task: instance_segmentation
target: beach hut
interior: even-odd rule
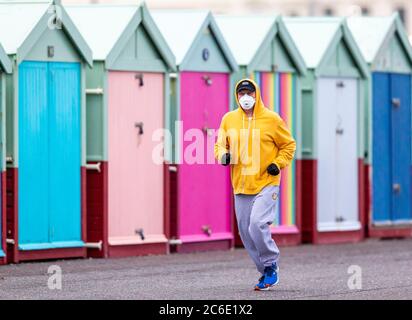
[[[6,53],[12,58],[13,72],[6,80],[7,160],[7,227],[8,261],[16,263],[25,260],[50,259],[72,257],[85,257],[85,171],[85,66],[92,63],[91,51],[61,5],[59,0],[49,2],[0,2],[0,41],[3,45]]]
[[[365,113],[368,119],[366,123],[365,174],[364,178],[366,199],[365,208],[368,236],[375,237],[404,237],[412,235],[411,190],[411,90],[412,52],[407,33],[398,14],[386,17],[352,17],[348,19],[348,25],[369,67],[371,74],[370,81],[365,85],[368,93],[365,97]]]
[[[286,26],[304,59],[308,72],[302,83],[302,145],[302,238],[304,242],[322,243],[351,242],[360,241],[364,236],[363,197],[363,126],[364,113],[362,108],[364,96],[363,82],[368,78],[367,66],[348,28],[344,19],[330,17],[316,18],[284,18]]]
[[[160,153],[155,155],[161,160],[153,158],[153,151],[158,147],[163,148],[163,144],[152,137],[156,132],[164,127],[166,109],[169,101],[168,72],[175,70],[175,59],[151,17],[145,4],[121,6],[99,5],[68,6],[67,11],[92,49],[94,61],[93,69],[87,69],[87,170],[88,242],[90,244],[89,255],[95,257],[112,257],[166,253],[169,247],[166,232],[167,219],[164,208],[164,163]]]
[[[0,187],[0,265],[6,263],[6,194],[5,185],[6,187],[6,172],[5,143],[5,117],[1,117],[0,122],[0,139],[1,143],[0,154],[0,166],[1,170]],[[11,73],[12,69],[12,64],[3,48],[0,43],[0,110],[2,114],[5,114],[5,74]]]
[[[232,200],[229,169],[221,166],[215,162],[213,155],[213,147],[221,119],[225,113],[229,111],[230,89],[230,74],[238,69],[237,65],[211,13],[207,11],[191,10],[160,10],[151,12],[155,20],[176,58],[178,72],[171,78],[171,108],[167,124],[172,133],[173,141],[168,149],[170,164],[169,169],[170,175],[169,194],[171,250],[181,252],[230,248],[233,244],[232,224]]]
[[[216,20],[239,66],[239,71],[232,75],[232,97],[234,97],[234,86],[240,80],[247,77],[253,79],[259,84],[264,102],[267,107],[279,113],[290,129],[298,144],[301,140],[300,133],[301,106],[300,87],[301,78],[306,74],[306,67],[304,61],[292,40],[285,26],[281,17],[261,15],[240,15],[236,16],[224,15],[218,15]],[[279,204],[276,210],[276,218],[272,227],[272,234],[277,243],[281,245],[295,245],[301,243],[300,184],[300,146],[298,146],[294,161],[291,166],[283,170]],[[241,245],[240,237],[236,234],[236,245]],[[249,45],[243,45],[246,38]],[[233,100],[231,107],[237,107]],[[239,37],[239,29],[242,33]]]

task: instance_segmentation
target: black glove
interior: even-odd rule
[[[221,164],[224,166],[228,166],[230,164],[231,158],[229,153],[227,153],[223,155],[221,160]]]
[[[267,171],[270,175],[275,176],[279,175],[280,174],[280,170],[279,169],[276,165],[272,163],[272,165],[271,163],[267,169]]]

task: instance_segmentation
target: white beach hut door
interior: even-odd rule
[[[336,194],[337,195],[336,220],[340,230],[356,230],[360,228],[359,217],[358,192],[358,171],[357,146],[358,126],[357,79],[342,79],[337,81],[337,125],[336,129],[337,157],[337,174],[336,185],[337,189]]]
[[[336,115],[337,93],[335,79],[323,78],[318,80],[317,97],[317,120],[316,124],[317,130],[317,172],[317,219],[319,231],[327,229],[334,229],[336,220],[336,190],[335,186],[336,180],[336,163],[336,125],[335,123]]]
[[[358,180],[357,157],[357,81],[353,79],[331,78],[322,78],[318,80],[317,101],[317,146],[318,156],[317,179],[318,186],[317,191],[317,218],[319,231],[335,231],[354,230],[359,228],[358,215]]]

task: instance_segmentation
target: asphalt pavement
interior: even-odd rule
[[[224,300],[257,299],[412,299],[412,240],[370,240],[357,244],[325,245],[320,246],[308,245],[281,248],[280,275],[280,285],[268,292],[254,292],[253,287],[259,275],[244,249],[225,251],[159,256],[152,256],[105,260],[95,259],[57,261],[0,266],[0,299],[158,299],[162,300],[199,299],[220,299]]]

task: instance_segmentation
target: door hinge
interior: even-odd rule
[[[104,92],[103,88],[88,88],[90,89],[86,89],[86,94],[89,95],[103,95],[104,93]]]
[[[92,243],[85,243],[84,247],[88,249],[97,249],[101,251],[103,246],[103,241],[98,241],[100,242]]]
[[[94,170],[100,172],[101,172],[101,164],[99,161],[98,163],[92,164],[86,164],[85,167],[87,170]]]
[[[178,239],[170,239],[169,241],[169,245],[180,245],[182,244],[182,240]]]

